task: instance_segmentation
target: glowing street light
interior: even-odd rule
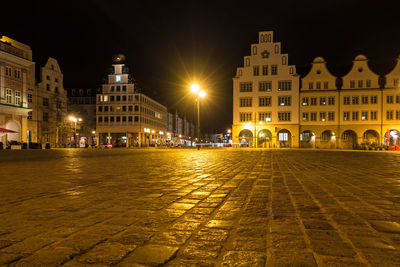
[[[74,134],[75,148],[76,146],[77,140],[76,135],[77,137],[77,130],[76,132],[77,125],[78,120],[80,123],[82,120],[82,118],[77,118],[73,116],[69,116],[69,120],[73,122],[74,122]]]
[[[200,103],[200,98],[204,98],[206,96],[206,92],[204,90],[200,90],[200,86],[196,83],[193,83],[190,87],[191,92],[195,94],[196,95],[197,109],[197,135],[198,141],[200,138],[200,106],[199,101]],[[200,147],[198,144],[197,148],[200,149]]]

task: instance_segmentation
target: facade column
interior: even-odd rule
[[[108,139],[107,144],[112,144],[111,139],[111,134],[109,131],[108,133],[107,136],[108,134]]]

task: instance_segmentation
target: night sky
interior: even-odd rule
[[[343,75],[350,69],[352,61],[357,54],[364,54],[368,57],[371,68],[379,74],[384,74],[390,71],[400,53],[400,6],[399,1],[248,1],[214,1],[215,3],[203,1],[39,1],[7,1],[15,4],[2,3],[0,34],[8,36],[31,46],[36,64],[42,66],[49,55],[57,59],[64,74],[64,88],[97,88],[101,86],[112,62],[111,57],[119,52],[126,56],[126,62],[140,90],[168,107],[169,111],[194,116],[194,102],[188,87],[192,81],[198,81],[208,93],[201,106],[201,123],[203,132],[221,131],[230,128],[232,121],[232,79],[238,66],[242,66],[243,56],[250,54],[250,44],[258,42],[258,31],[274,30],[274,40],[282,42],[282,51],[289,54],[289,63],[297,66],[298,73],[305,76],[314,57],[321,56],[327,60],[329,69],[336,75]]]

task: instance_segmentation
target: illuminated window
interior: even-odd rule
[[[308,121],[309,117],[309,113],[307,112],[303,112],[302,115],[302,120],[304,121]]]
[[[268,81],[262,81],[264,82],[259,82],[259,91],[272,91],[272,82]]]
[[[362,111],[361,114],[361,120],[368,120],[368,112],[366,111]]]
[[[320,97],[320,105],[326,105],[326,98],[324,97]]]
[[[326,119],[326,113],[324,112],[320,112],[320,121],[325,121]]]
[[[371,111],[370,114],[370,119],[373,120],[377,120],[377,111]]]
[[[288,133],[279,133],[279,141],[288,141]]]
[[[120,75],[116,75],[116,82],[121,82],[121,76]]]
[[[334,121],[335,119],[335,113],[333,112],[328,112],[328,120],[330,121]]]
[[[348,112],[343,112],[343,119],[344,121],[348,121],[350,118],[349,119],[350,113]]]
[[[302,105],[304,106],[308,106],[309,102],[309,98],[307,97],[303,97],[302,100]]]
[[[281,106],[290,106],[291,104],[291,97],[289,96],[281,96],[283,97],[278,97],[278,105]]]
[[[21,103],[21,92],[19,91],[15,91],[15,105],[20,105]]]

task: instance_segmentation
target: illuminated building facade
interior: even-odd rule
[[[30,134],[28,131],[28,118],[30,110],[28,107],[28,91],[34,90],[35,84],[35,64],[32,60],[32,51],[29,46],[21,43],[5,36],[0,39],[0,128],[6,129],[14,131],[13,133],[0,133],[0,141],[3,147],[9,142],[13,141],[22,142],[26,142]]]
[[[277,147],[298,147],[299,133],[299,110],[298,106],[299,96],[299,76],[294,65],[289,65],[288,54],[281,54],[281,43],[273,41],[273,31],[259,32],[259,43],[251,45],[251,56],[244,56],[244,66],[237,68],[236,75],[233,79],[233,118],[232,135],[234,143],[239,143],[243,146],[256,147],[265,147],[270,148]]]
[[[123,63],[125,59],[123,55],[114,56],[114,64],[105,84],[102,85],[102,92],[97,94],[96,109],[96,131],[99,137],[99,145],[111,145],[115,147],[153,146],[166,144],[167,120],[167,108],[149,97],[135,90],[135,86],[127,68]]]

